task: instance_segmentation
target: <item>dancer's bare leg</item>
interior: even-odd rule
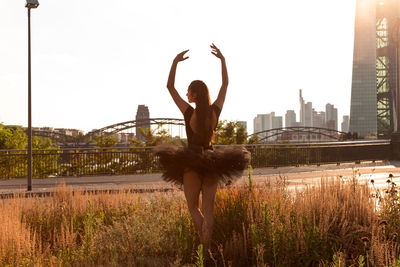
[[[188,207],[193,221],[195,226],[195,228],[199,235],[201,240],[203,220],[203,215],[200,210],[199,205],[199,197],[202,186],[202,182],[198,174],[192,171],[188,170],[184,174],[184,192]]]
[[[214,207],[215,197],[218,185],[217,179],[211,179],[204,179],[202,186],[202,210],[204,218],[202,228],[202,240],[206,253],[210,247],[211,243],[211,238],[213,230],[214,220]]]

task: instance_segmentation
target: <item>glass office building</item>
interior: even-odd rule
[[[392,100],[396,98],[395,93],[397,85],[396,54],[396,42],[397,38],[396,33],[398,29],[397,19],[400,15],[400,5],[398,0],[357,0],[356,7],[355,32],[354,43],[352,87],[351,98],[350,121],[349,132],[356,133],[361,137],[370,138],[388,138],[394,129],[395,105]]]

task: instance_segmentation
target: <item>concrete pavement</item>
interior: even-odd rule
[[[355,177],[360,181],[364,181],[368,182],[372,179],[374,179],[376,187],[385,187],[389,174],[393,174],[393,181],[400,184],[400,161],[386,161],[384,162],[363,162],[359,164],[350,163],[315,166],[316,165],[295,167],[265,168],[258,168],[253,170],[253,178],[255,183],[273,183],[278,182],[284,179],[289,187],[301,187],[318,182],[322,177],[340,177],[343,179],[350,179]],[[50,178],[32,180],[32,194],[49,194],[54,191],[57,186],[64,183],[68,186],[71,186],[73,190],[98,191],[128,189],[138,192],[159,190],[163,191],[175,188],[171,184],[163,181],[159,172],[155,174],[118,175],[112,176],[80,177]],[[5,196],[16,193],[26,193],[27,183],[27,178],[22,179],[0,180],[0,196]],[[243,176],[237,183],[241,184],[248,183],[247,170]]]

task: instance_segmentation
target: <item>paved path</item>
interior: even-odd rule
[[[341,177],[343,179],[351,179],[355,177],[360,181],[364,181],[368,182],[372,179],[374,179],[376,187],[380,188],[385,187],[389,174],[393,174],[393,181],[400,185],[400,161],[384,162],[364,162],[360,164],[349,163],[338,165],[305,166],[297,167],[263,168],[254,169],[252,177],[255,183],[275,183],[285,179],[289,187],[301,187],[318,182],[322,177],[331,178]],[[164,182],[161,178],[161,174],[139,174],[135,175],[106,176],[88,177],[77,177],[36,179],[32,179],[32,193],[36,194],[49,193],[53,191],[60,184],[64,183],[76,190],[85,190],[89,191],[100,190],[108,190],[131,189],[136,190],[140,192],[144,190],[168,190],[173,188],[171,184]],[[0,195],[8,195],[14,193],[25,193],[27,186],[27,179],[14,179],[10,180],[0,180]],[[248,183],[247,170],[238,182],[239,184]]]

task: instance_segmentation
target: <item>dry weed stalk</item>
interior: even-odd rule
[[[359,184],[354,180],[346,181],[324,178],[319,184],[289,193],[285,185],[275,186],[253,186],[249,188],[234,186],[219,189],[216,197],[213,259],[214,263],[220,266],[246,266],[257,264],[261,266],[309,266],[339,262],[349,264],[365,263],[370,266],[384,266],[396,264],[399,258],[398,240],[392,229],[399,229],[394,213],[390,215],[393,220],[383,223],[367,185]],[[87,266],[106,265],[166,265],[191,263],[192,251],[198,244],[182,192],[143,194],[132,194],[127,192],[90,194],[81,192],[72,192],[71,188],[61,184],[53,197],[33,198],[15,197],[1,202],[0,211],[3,216],[0,220],[0,265],[83,265]]]

